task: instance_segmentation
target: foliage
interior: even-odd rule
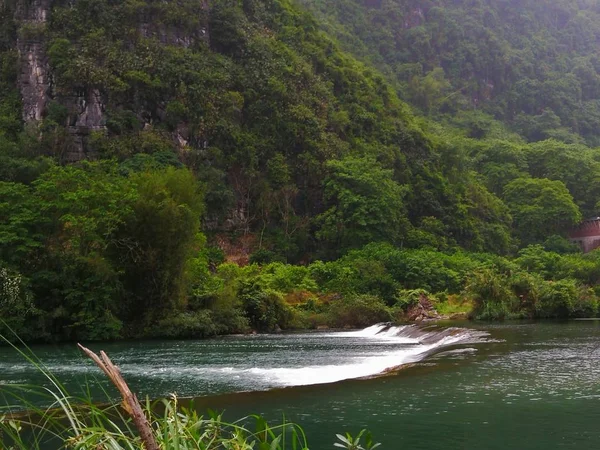
[[[418,304],[421,298],[428,298],[432,295],[423,289],[400,289],[397,294],[397,300],[395,306],[396,306],[403,310],[406,310],[411,307]]]
[[[211,311],[204,310],[196,312],[188,312],[180,313],[173,317],[169,317],[162,319],[158,322],[157,327],[153,330],[158,336],[170,338],[204,338],[216,335],[218,331],[211,317]]]
[[[372,437],[370,433],[363,429],[355,438],[349,433],[345,433],[345,435],[335,434],[339,442],[335,442],[334,445],[335,447],[342,448],[349,450],[371,450],[376,448],[380,446],[380,444],[374,442]],[[364,447],[362,446],[362,442],[363,434],[365,440]]]
[[[133,304],[127,314],[137,314],[137,309],[141,308],[152,314],[163,313],[185,303],[185,268],[199,238],[198,231],[203,205],[203,199],[197,182],[189,170],[168,167],[165,171],[153,172],[141,172],[130,177],[138,192],[138,196],[132,205],[133,219],[123,226],[119,236],[130,253],[120,256],[123,265],[129,276],[124,286],[131,297]]]
[[[14,329],[22,330],[26,331],[32,318],[39,315],[39,311],[35,308],[33,301],[33,297],[27,282],[21,274],[11,271],[0,265],[0,315],[3,319],[0,322],[0,334],[9,335],[9,330]],[[24,339],[32,339],[36,335],[30,332],[21,337]]]
[[[516,299],[506,279],[503,275],[497,273],[490,269],[484,269],[473,274],[470,278],[466,286],[466,290],[471,297],[474,303],[474,308],[472,314],[479,319],[484,320],[501,320],[506,318],[509,313],[509,307]]]
[[[258,283],[246,282],[242,284],[238,294],[243,306],[245,313],[249,320],[251,326],[256,329],[262,331],[274,331],[278,327],[286,328],[291,319],[292,314],[289,308],[285,303],[281,294],[275,291],[262,288]]]
[[[170,168],[160,172],[147,171],[124,178],[111,163],[88,163],[80,166],[52,167],[30,186],[4,182],[0,187],[6,194],[1,207],[7,213],[1,223],[2,256],[5,261],[30,279],[33,305],[45,313],[31,331],[32,335],[45,336],[46,332],[58,338],[83,339],[107,339],[121,336],[122,322],[132,317],[141,318],[139,311],[146,311],[146,317],[169,308],[178,301],[184,301],[181,293],[185,267],[196,241],[202,204],[196,181],[188,170]]]
[[[551,318],[566,318],[574,308],[574,305],[579,295],[577,286],[574,280],[561,280],[554,282],[545,284],[540,294],[540,298],[537,307],[537,312],[540,317]]]
[[[486,0],[475,2],[442,0],[421,2],[413,0],[388,0],[372,2],[357,0],[341,0],[333,3],[322,0],[304,0],[304,4],[320,19],[323,29],[337,37],[343,48],[357,57],[378,67],[394,85],[400,94],[423,112],[453,122],[457,111],[481,110],[473,136],[480,138],[491,132],[490,122],[482,112],[510,127],[529,140],[536,141],[554,137],[568,142],[579,141],[581,136],[595,146],[598,142],[598,100],[600,95],[598,69],[598,48],[593,44],[600,33],[600,14],[595,2],[572,2],[568,0],[538,1],[531,0],[501,2]]]
[[[545,179],[517,179],[504,186],[504,197],[514,219],[522,241],[529,243],[539,242],[549,236],[567,231],[581,221],[582,216],[570,193],[562,182]]]
[[[334,301],[331,308],[330,315],[330,324],[334,327],[339,327],[347,326],[355,328],[362,328],[376,323],[393,321],[389,310],[383,301],[376,296],[368,295],[355,295],[346,297]]]
[[[339,252],[352,248],[360,247],[368,243],[384,240],[393,243],[398,243],[404,234],[408,224],[406,219],[403,198],[403,188],[393,181],[391,170],[385,170],[373,159],[349,157],[341,161],[332,161],[327,165],[331,173],[325,181],[325,200],[332,206],[316,219],[321,225],[318,237],[331,245]]]

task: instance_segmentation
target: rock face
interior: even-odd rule
[[[88,137],[92,131],[104,129],[104,118],[105,104],[98,89],[89,89],[74,95],[57,97],[56,93],[53,87],[53,75],[45,49],[44,32],[51,10],[51,0],[18,0],[15,16],[20,25],[20,31],[17,44],[20,60],[20,74],[18,80],[23,106],[22,116],[25,123],[35,123],[44,119],[49,101],[56,100],[67,108],[69,115],[67,129],[71,137],[71,142],[65,154],[66,162],[75,162],[89,157],[87,145]]]
[[[18,83],[21,94],[23,107],[22,116],[25,123],[34,124],[43,120],[47,114],[50,102],[55,102],[65,107],[68,114],[64,125],[70,137],[63,153],[64,162],[74,162],[95,156],[90,152],[88,142],[92,132],[105,132],[107,104],[118,108],[120,99],[111,97],[110,93],[96,86],[80,86],[70,92],[62,87],[59,92],[55,87],[57,80],[46,53],[46,27],[52,11],[53,0],[16,0],[15,19],[20,27],[17,45],[20,61],[20,72]],[[187,48],[201,42],[209,42],[208,20],[209,8],[207,0],[200,0],[199,21],[202,25],[186,31],[175,26],[162,24],[161,18],[142,14],[139,18],[138,32],[144,37],[155,39],[165,45]],[[191,135],[187,124],[181,122],[173,133],[173,141],[180,148],[195,144],[198,139]],[[146,119],[150,117],[161,117],[161,111],[147,111],[145,105],[139,105],[137,113],[143,126],[151,126]],[[78,0],[71,0],[72,4]]]
[[[413,306],[407,311],[406,316],[409,321],[414,322],[419,322],[438,319],[439,315],[435,309],[431,301],[423,294],[420,294],[418,303]]]
[[[48,61],[44,48],[44,43],[39,33],[35,33],[36,28],[40,32],[44,28],[50,11],[50,0],[20,0],[17,6],[16,18],[22,25],[22,31],[17,41],[17,46],[20,58],[21,69],[18,81],[23,103],[23,120],[28,123],[34,121],[38,121],[42,119],[48,102],[52,85]]]
[[[67,162],[75,162],[90,157],[94,157],[88,151],[88,147],[87,143],[90,133],[94,131],[101,131],[105,129],[105,102],[102,97],[102,95],[98,89],[89,88],[82,95],[66,98],[64,103],[69,113],[69,118],[68,131],[72,138],[72,146],[66,154],[66,158]]]

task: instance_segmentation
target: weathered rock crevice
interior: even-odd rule
[[[20,59],[20,73],[18,79],[19,88],[21,92],[23,107],[22,116],[26,123],[42,120],[51,95],[52,83],[48,59],[45,50],[45,45],[42,35],[50,10],[50,0],[20,0],[17,5],[15,17],[20,24],[21,28],[17,42],[17,47]]]
[[[67,119],[61,125],[65,127],[70,137],[63,154],[66,163],[94,157],[89,147],[90,135],[95,132],[104,132],[106,128],[106,113],[108,104],[119,107],[119,99],[112,98],[110,92],[105,92],[97,86],[80,86],[76,88],[56,89],[60,82],[59,77],[52,69],[47,52],[48,43],[46,29],[52,13],[53,0],[17,0],[14,18],[19,28],[19,36],[17,41],[20,69],[18,84],[23,104],[22,119],[27,124],[36,124],[44,120],[48,113],[49,107],[54,101],[67,109]],[[169,24],[163,24],[160,17],[143,16],[138,18],[138,31],[141,36],[158,40],[161,44],[189,48],[203,42],[209,42],[208,18],[209,8],[207,0],[201,0],[198,15],[197,26],[185,28]],[[187,122],[176,125],[172,134],[174,144],[181,149],[198,144],[206,147],[205,138],[193,135]],[[139,104],[136,111],[143,128],[153,126],[153,118],[164,119],[152,106]]]
[[[23,107],[22,116],[25,123],[29,124],[42,121],[46,116],[49,103],[54,100],[66,107],[69,113],[68,122],[64,124],[71,138],[69,147],[66,151],[65,158],[67,162],[75,162],[89,157],[87,141],[91,131],[105,129],[105,103],[99,89],[91,88],[86,89],[82,92],[71,95],[58,95],[54,87],[54,77],[46,51],[45,28],[51,13],[51,0],[20,0],[17,4],[15,18],[20,26],[17,45],[20,61],[20,74],[18,78],[18,86],[21,94]]]
[[[95,131],[101,131],[105,130],[105,117],[106,103],[100,90],[95,88],[89,88],[79,95],[66,98],[61,102],[66,106],[69,113],[67,130],[72,138],[72,146],[66,154],[66,162],[74,162],[95,156],[90,153],[88,143],[90,134]]]

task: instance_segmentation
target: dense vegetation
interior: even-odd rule
[[[461,105],[445,110],[434,97],[424,107],[415,96],[449,95],[436,88],[439,64],[435,58],[406,86],[390,77],[393,58],[361,61],[340,49],[349,47],[341,17],[351,16],[363,49],[371,48],[365,33],[372,14],[385,14],[384,2],[337,1],[327,13],[340,19],[323,30],[318,18],[289,0],[213,0],[208,11],[199,1],[54,0],[46,23],[22,23],[15,18],[20,2],[3,1],[0,10],[0,318],[27,340],[100,339],[145,336],[204,336],[239,331],[321,326],[360,326],[377,321],[401,319],[420,297],[429,297],[444,311],[473,311],[474,317],[546,317],[596,314],[597,256],[579,254],[563,236],[585,216],[596,215],[600,186],[600,151],[563,135],[545,134],[554,139],[528,144],[488,116],[463,112],[434,122],[435,114],[461,111]],[[16,40],[39,40],[47,55],[54,85],[42,121],[23,123],[17,79],[21,69]],[[101,100],[105,127],[92,131],[85,144],[89,162],[67,164],[74,145],[72,96],[94,91]],[[454,17],[462,11],[459,4],[446,8],[427,8],[427,17]],[[431,115],[427,118],[415,116],[397,92]],[[520,76],[503,80],[508,91],[528,81]],[[432,52],[441,60],[463,61],[438,49]],[[448,40],[447,49],[471,48],[465,43]],[[471,78],[443,66],[457,81]],[[465,36],[472,40],[471,21],[464,21]],[[546,91],[533,87],[539,98],[548,99]],[[486,54],[480,47],[470,59]],[[372,33],[389,31],[383,24]],[[555,30],[543,23],[537,29]]]
[[[303,0],[303,4],[323,18],[326,30],[337,37],[346,49],[381,69],[395,85],[404,99],[413,103],[425,114],[446,118],[464,128],[471,127],[472,134],[485,134],[492,118],[499,120],[531,142],[552,138],[571,143],[585,141],[593,145],[599,145],[600,105],[600,52],[598,48],[600,37],[600,4],[597,0],[585,1],[557,0],[342,0],[334,2],[323,0]]]

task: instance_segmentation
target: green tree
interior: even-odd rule
[[[0,182],[0,259],[15,266],[22,264],[26,259],[31,266],[35,266],[34,252],[43,248],[47,230],[47,220],[42,212],[42,208],[31,187],[18,183]]]
[[[514,220],[515,231],[520,238],[523,244],[542,242],[552,235],[564,233],[581,221],[582,217],[578,207],[574,202],[572,197],[564,183],[547,179],[521,178],[508,183],[504,190],[504,200],[509,207]]]
[[[189,170],[169,167],[160,171],[146,171],[131,176],[131,180],[136,189],[137,197],[131,206],[132,216],[117,232],[117,241],[121,247],[115,256],[126,271],[123,278],[124,288],[127,293],[127,301],[124,306],[125,317],[151,320],[167,311],[182,308],[186,302],[185,268],[187,263],[199,249],[199,232],[200,220],[204,206],[200,185]]]
[[[120,311],[122,295],[119,263],[112,258],[112,253],[119,250],[118,232],[131,218],[133,204],[138,194],[130,180],[118,174],[116,166],[110,163],[85,163],[80,166],[55,167],[47,172],[34,183],[35,196],[43,216],[47,220],[44,251],[37,271],[32,274],[32,285],[39,307],[47,312],[45,326],[53,335],[71,339],[109,339],[120,336],[122,323],[117,317]]]
[[[330,247],[334,254],[352,248],[356,248],[373,241],[385,241],[399,244],[409,226],[406,215],[403,199],[406,188],[394,182],[392,171],[383,168],[375,159],[368,157],[348,157],[341,160],[328,162],[329,175],[325,180],[325,197],[328,207],[317,219],[320,229],[317,235],[321,241]]]

